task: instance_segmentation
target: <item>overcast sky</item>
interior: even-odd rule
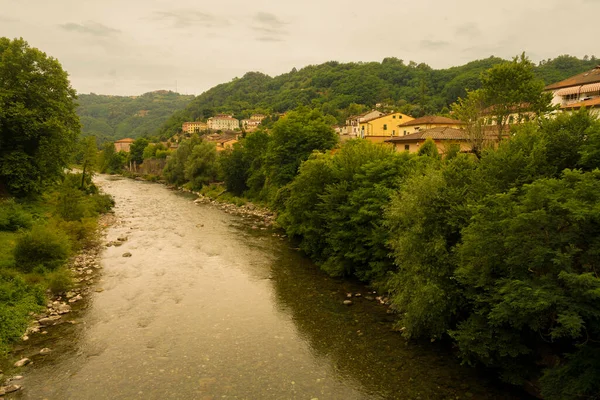
[[[199,94],[213,86],[244,75],[246,71],[260,71],[273,76],[308,65],[330,61],[380,61],[386,57],[396,57],[408,61],[424,62],[435,68],[449,67],[492,55],[509,58],[524,51],[535,61],[567,54],[578,56],[600,55],[599,31],[600,0],[391,0],[387,1],[329,0],[226,0],[214,1],[170,0],[0,0],[0,36],[24,38],[31,45],[58,59],[69,73],[73,87],[80,93],[132,95],[160,89],[167,89],[189,94]]]

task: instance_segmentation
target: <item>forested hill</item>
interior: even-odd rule
[[[136,138],[148,134],[155,133],[159,127],[167,121],[172,114],[185,108],[194,97],[193,95],[183,95],[170,91],[159,90],[138,96],[118,96],[87,94],[80,94],[77,101],[79,105],[77,109],[82,125],[82,132],[84,136],[96,136],[99,142],[110,141],[126,137]]]
[[[341,123],[347,115],[362,110],[357,106],[348,107],[354,103],[368,108],[383,102],[415,117],[440,112],[465,93],[465,89],[479,89],[481,72],[505,60],[495,57],[485,59],[473,61],[461,66],[435,70],[425,64],[406,63],[396,58],[386,58],[382,62],[350,63],[327,62],[323,64],[310,66],[274,77],[256,72],[250,72],[227,83],[218,85],[195,98],[184,110],[176,113],[163,125],[158,133],[167,137],[175,133],[183,121],[207,118],[219,112],[231,112],[238,118],[244,118],[255,112],[284,112],[300,105],[311,105],[334,117]],[[595,56],[580,59],[566,55],[538,63],[535,69],[536,74],[548,84],[590,69],[600,62]]]

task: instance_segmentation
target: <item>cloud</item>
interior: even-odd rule
[[[481,35],[481,31],[477,25],[477,24],[471,22],[467,22],[458,26],[455,31],[456,34],[460,36],[465,36],[470,38],[475,37]]]
[[[211,14],[195,10],[184,9],[168,11],[155,11],[150,19],[158,21],[169,21],[173,28],[183,28],[191,26],[202,26],[210,28],[221,26],[227,26],[230,24],[228,19]]]
[[[0,22],[8,23],[19,22],[16,19],[0,15]]]
[[[428,50],[437,50],[448,47],[450,43],[445,41],[427,40],[421,40],[419,44],[421,48]]]
[[[95,36],[103,37],[110,36],[117,33],[120,33],[121,31],[93,21],[89,21],[82,24],[73,23],[69,23],[58,25],[62,28],[68,31],[79,33],[88,34]]]
[[[254,15],[251,28],[257,35],[256,40],[264,42],[278,42],[283,41],[284,36],[288,35],[286,28],[287,23],[279,19],[276,15],[265,12],[259,12]]]

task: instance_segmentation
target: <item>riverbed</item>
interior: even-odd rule
[[[497,399],[527,398],[518,391],[492,382],[481,371],[461,366],[452,354],[440,344],[407,342],[393,328],[393,315],[375,298],[379,295],[356,283],[329,278],[270,229],[259,229],[251,218],[231,215],[209,204],[195,204],[192,198],[158,184],[100,175],[97,183],[116,200],[115,223],[108,229],[106,243],[122,239],[122,245],[106,247],[101,256],[102,275],[75,324],[50,343],[45,342],[53,351],[24,369],[23,390],[15,397],[25,399],[288,399]]]

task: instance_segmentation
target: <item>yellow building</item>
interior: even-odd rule
[[[200,132],[205,131],[208,129],[208,125],[206,123],[199,121],[195,121],[191,122],[184,122],[182,125],[182,131],[186,133],[196,133]]]
[[[404,136],[425,130],[436,128],[454,128],[459,129],[467,124],[461,121],[439,116],[426,116],[404,122],[398,125],[399,132],[399,136]]]
[[[379,116],[374,118],[362,121],[359,124],[359,129],[360,137],[376,142],[383,142],[386,138],[398,136],[400,131],[398,125],[413,120],[414,118],[404,114],[397,112]]]

